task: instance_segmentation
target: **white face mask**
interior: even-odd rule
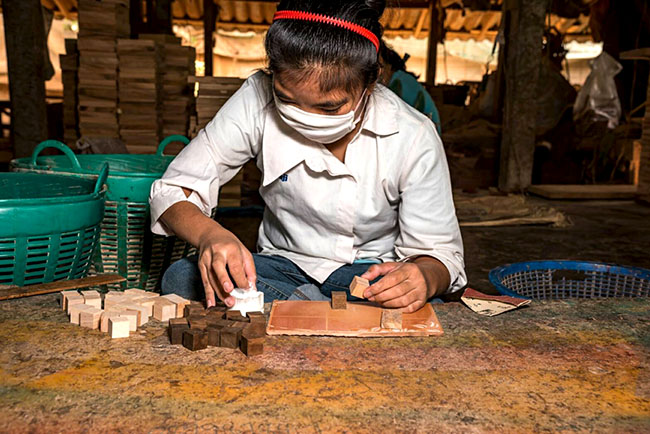
[[[366,100],[366,91],[364,91],[355,109],[345,114],[339,115],[326,115],[307,112],[295,106],[280,101],[274,93],[275,103],[280,116],[285,123],[309,140],[319,143],[328,144],[336,142],[355,129],[360,120]],[[360,109],[363,100],[363,107]]]

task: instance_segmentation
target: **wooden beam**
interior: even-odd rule
[[[429,37],[428,41],[427,58],[426,81],[431,86],[435,85],[437,56],[437,46],[440,39],[440,11],[438,7],[438,2],[437,0],[431,3],[429,12],[430,14]]]
[[[14,147],[15,157],[26,157],[30,155],[37,144],[47,138],[47,119],[45,93],[46,45],[46,39],[41,2],[37,0],[3,1],[2,10],[4,21],[6,53],[8,70],[11,111],[11,131]]]
[[[420,11],[420,15],[417,24],[414,30],[414,36],[415,38],[419,38],[421,33],[429,11],[428,9]]]
[[[62,291],[89,287],[96,286],[100,286],[113,283],[119,283],[127,280],[118,274],[103,274],[77,279],[57,281],[43,284],[31,285],[21,287],[13,286],[0,288],[0,301],[38,295],[53,293]]]
[[[66,19],[71,19],[71,15],[70,10],[71,8],[67,1],[61,0],[54,0],[54,2],[60,11]]]
[[[544,21],[549,0],[505,0],[505,12],[508,16],[506,29],[505,82],[505,101],[503,127],[503,135],[500,150],[499,188],[506,192],[521,192],[530,186],[532,178],[537,110],[537,95],[539,72],[541,63],[540,48],[543,35]]]
[[[204,52],[205,72],[205,76],[213,76],[214,71],[213,64],[213,53],[214,33],[218,12],[217,14],[216,6],[213,0],[203,0],[203,13],[204,21],[203,19],[204,29]]]

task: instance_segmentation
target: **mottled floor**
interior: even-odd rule
[[[457,302],[435,307],[446,334],[442,337],[377,339],[269,337],[264,355],[248,359],[237,351],[215,348],[194,353],[168,344],[163,325],[153,320],[129,339],[112,341],[104,334],[69,325],[53,294],[0,303],[0,432],[419,432],[520,432],[545,431],[650,433],[650,300],[535,301],[530,307],[491,318],[478,316]],[[650,268],[648,253],[650,210],[630,203],[606,204],[592,202],[559,204],[574,222],[574,227],[558,229],[542,227],[464,229],[468,272],[474,288],[489,291],[486,273],[495,265],[528,259],[561,258],[600,260]]]

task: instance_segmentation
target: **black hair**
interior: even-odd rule
[[[403,71],[411,75],[417,79],[420,77],[406,69],[406,63],[411,56],[407,53],[403,57],[399,55],[396,51],[389,46],[382,39],[380,47],[380,62],[384,65],[389,65],[393,72],[398,71]]]
[[[325,92],[335,89],[344,89],[349,92],[365,88],[376,82],[379,74],[380,64],[376,47],[369,39],[354,32],[329,24],[302,20],[282,19],[274,22],[270,27],[265,40],[265,44],[268,60],[268,72],[290,74],[290,79],[297,82],[317,72],[321,90]],[[342,19],[359,25],[371,31],[381,41],[383,28],[379,21],[386,7],[386,0],[358,0],[354,1],[334,0],[323,1],[307,0],[282,0],[278,6],[277,11],[288,10],[314,13]]]

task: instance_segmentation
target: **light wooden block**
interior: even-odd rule
[[[112,339],[120,338],[128,338],[131,330],[131,323],[129,319],[125,317],[118,317],[114,318],[109,318],[108,323],[108,332]]]
[[[79,325],[80,317],[80,313],[89,309],[94,309],[92,306],[86,305],[82,303],[78,304],[75,304],[70,306],[70,323]]]
[[[92,306],[100,310],[102,306],[102,301],[100,293],[97,291],[91,290],[89,291],[82,291],[81,294],[84,298],[84,304]]]
[[[89,308],[91,309],[82,310],[79,315],[79,326],[94,329],[98,329],[103,311],[94,307]]]
[[[364,290],[370,286],[369,280],[365,279],[358,276],[354,276],[354,278],[350,285],[350,292],[352,296],[359,298],[364,298]]]
[[[383,309],[381,317],[381,329],[391,329],[402,330],[402,312],[396,309]]]
[[[71,294],[66,297],[66,311],[69,316],[70,314],[70,310],[73,305],[85,304],[83,302],[84,300],[82,295],[77,293],[78,294]]]
[[[104,300],[104,309],[107,309],[125,303],[129,302],[129,298],[123,294],[118,294],[120,295],[115,295],[108,297],[107,296]]]
[[[167,299],[173,303],[177,306],[176,313],[176,318],[182,318],[184,314],[184,310],[185,306],[190,304],[190,301],[175,294],[168,294],[161,297]]]
[[[155,303],[155,299],[151,298],[148,298],[144,300],[137,303],[139,304],[139,305],[147,309],[147,314],[148,318],[153,316],[153,307]]]
[[[110,310],[108,311],[104,310],[102,314],[100,320],[100,331],[106,333],[108,332],[108,323],[110,318],[116,318],[120,316],[123,312],[118,310]]]
[[[171,319],[176,317],[176,311],[177,307],[176,304],[162,297],[156,300],[153,307],[154,309],[154,318],[162,322],[165,322]]]
[[[128,310],[121,313],[120,317],[128,319],[129,323],[129,330],[135,332],[133,331],[137,331],[138,319],[138,312],[134,311],[128,311]],[[109,320],[109,329],[110,327],[110,318]]]
[[[146,291],[141,289],[133,288],[132,289],[128,289],[124,291],[124,294],[129,295],[136,295],[140,296],[149,294],[150,293]]]
[[[138,315],[138,326],[141,326],[147,323],[149,319],[149,314],[148,316],[149,308],[140,305],[132,303],[133,304],[121,305],[128,311],[135,311]]]
[[[63,310],[67,312],[67,298],[72,295],[74,296],[78,296],[80,294],[75,290],[71,290],[67,291],[64,291],[60,292],[60,297],[62,311]]]

